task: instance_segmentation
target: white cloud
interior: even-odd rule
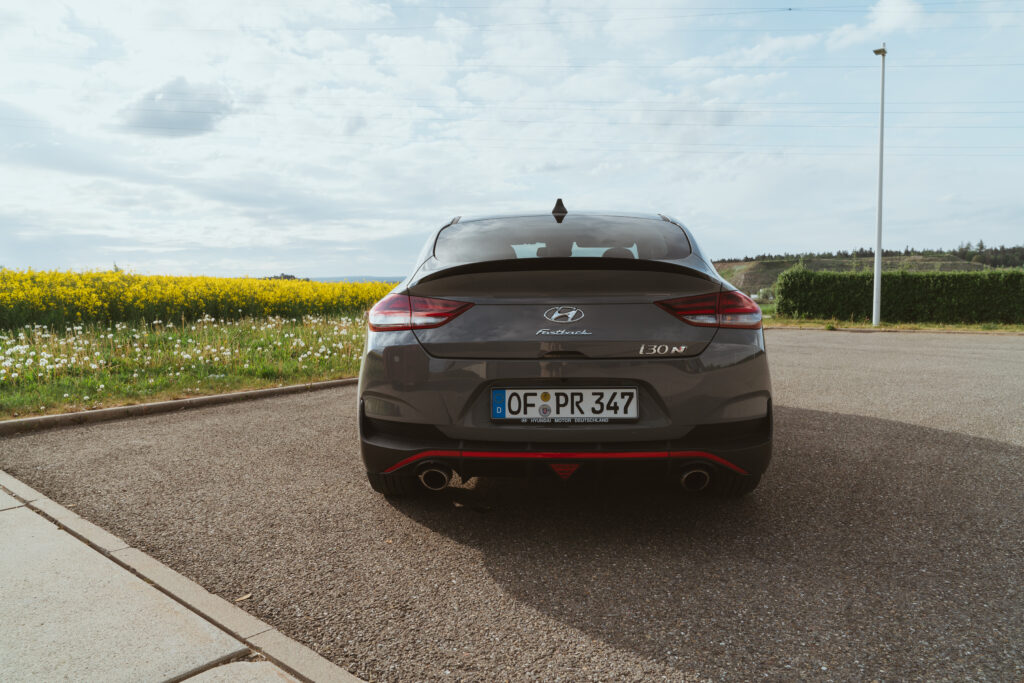
[[[771,36],[763,38],[750,47],[734,48],[716,55],[698,56],[675,62],[666,72],[678,78],[706,79],[732,67],[747,67],[763,65],[768,62],[780,64],[779,69],[784,70],[784,63],[794,60],[821,42],[821,36],[812,34],[789,36]]]
[[[451,17],[441,16],[433,23],[439,35],[453,42],[461,42],[470,36],[472,32],[472,28],[470,24],[465,21]]]
[[[925,9],[922,4],[913,0],[880,0],[869,9],[866,22],[862,24],[845,24],[830,32],[827,39],[828,48],[835,50],[866,42],[879,42],[887,36],[900,31],[913,31],[920,26],[925,15]]]

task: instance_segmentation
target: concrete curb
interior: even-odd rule
[[[764,330],[792,330],[838,332],[875,333],[918,333],[941,334],[978,335],[1003,336],[1024,336],[1024,332],[1008,330],[973,330],[951,329],[910,329],[862,327],[837,327],[832,330],[828,330],[821,326],[774,325],[769,322],[763,325]]]
[[[360,683],[362,679],[356,677],[233,604],[207,591],[199,585],[118,538],[36,491],[0,469],[0,490],[6,491],[27,507],[104,555],[118,565],[139,577],[196,614],[233,637],[252,650],[260,653],[282,669],[308,683]]]
[[[151,415],[193,408],[327,389],[358,383],[358,378],[341,379],[228,393],[174,400],[60,414],[0,421],[0,436],[52,428],[100,422],[138,416]]]

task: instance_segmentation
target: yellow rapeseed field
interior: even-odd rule
[[[381,282],[325,283],[296,280],[189,276],[147,276],[118,271],[73,272],[0,269],[0,329],[34,325],[63,326],[91,322],[104,323],[145,321],[188,322],[208,316],[218,319],[261,318],[273,316],[300,318],[304,315],[357,315],[387,294],[394,285]]]

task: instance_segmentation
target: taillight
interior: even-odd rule
[[[757,303],[740,291],[720,292],[719,299],[719,318],[721,327],[752,329],[759,329],[762,325],[762,313]]]
[[[657,302],[657,305],[673,315],[688,323],[699,326],[718,326],[718,293],[713,293]]]
[[[706,294],[656,302],[662,308],[674,316],[692,325],[699,326],[749,329],[759,329],[762,325],[762,316],[759,305],[739,290],[710,294]]]
[[[458,316],[474,304],[442,299],[412,296],[405,294],[389,294],[372,307],[368,314],[368,324],[372,331],[389,331],[423,329],[439,327]]]

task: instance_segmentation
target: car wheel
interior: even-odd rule
[[[736,498],[741,497],[750,493],[756,489],[759,484],[761,479],[761,475],[748,475],[722,474],[717,480],[713,493],[721,497]]]
[[[423,493],[424,489],[415,476],[386,474],[367,472],[367,477],[371,487],[377,492],[387,497],[409,497]]]

